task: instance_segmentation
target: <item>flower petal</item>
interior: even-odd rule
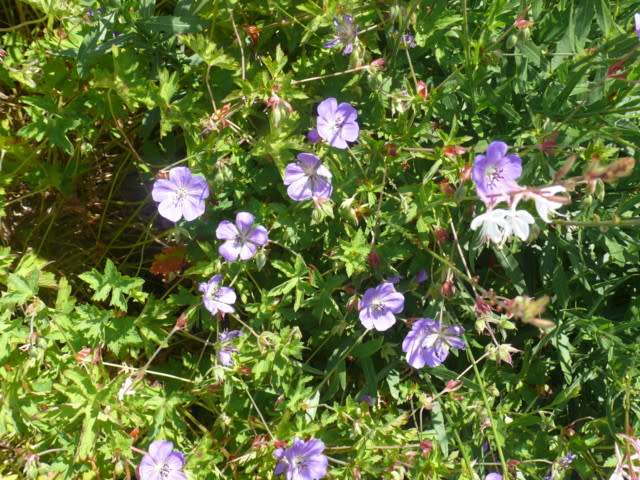
[[[239,234],[237,227],[231,222],[226,220],[220,222],[216,230],[216,238],[222,240],[233,240],[237,238]]]
[[[268,232],[264,226],[259,225],[252,229],[250,233],[248,234],[247,239],[251,242],[255,244],[260,246],[265,245],[268,241]]]
[[[156,460],[156,463],[164,463],[169,456],[173,450],[173,443],[170,441],[159,440],[161,441],[155,441],[150,444],[148,449],[149,453],[154,460]]]
[[[175,184],[170,181],[166,179],[159,179],[154,182],[152,192],[152,196],[153,200],[157,202],[161,202],[169,198],[174,199],[176,195],[175,194],[177,188]]]
[[[254,217],[251,213],[247,212],[239,212],[236,216],[236,225],[238,229],[241,233],[247,233],[251,228],[254,222]]]
[[[204,214],[205,210],[205,204],[203,200],[197,198],[191,197],[186,197],[182,203],[182,213],[186,221],[191,221],[195,219]]]
[[[238,257],[240,253],[241,247],[240,243],[233,240],[228,240],[220,246],[218,250],[220,255],[228,261],[235,261]]]
[[[317,108],[317,112],[319,116],[324,119],[332,119],[335,115],[337,107],[337,102],[336,98],[331,97],[326,99],[319,104]]]
[[[192,178],[191,170],[187,167],[175,167],[169,170],[169,180],[177,185],[181,186],[185,186],[189,184]]]
[[[250,242],[245,242],[242,246],[240,250],[239,255],[241,260],[248,260],[254,256],[257,250],[257,248],[255,244]]]
[[[289,185],[293,183],[301,180],[306,181],[308,176],[302,165],[298,162],[294,162],[287,165],[285,169],[283,181],[285,185]]]
[[[175,222],[179,221],[182,217],[183,212],[178,203],[173,199],[168,198],[160,203],[158,206],[158,213],[163,217],[171,221]]]
[[[493,163],[497,161],[505,155],[508,149],[508,147],[506,143],[499,141],[491,142],[486,151],[486,155],[490,162]]]
[[[289,197],[296,201],[303,201],[308,199],[312,197],[313,193],[311,187],[310,182],[308,177],[304,177],[289,185],[287,192]]]
[[[374,326],[376,330],[381,331],[385,331],[395,324],[396,319],[392,312],[388,310],[385,310],[379,314],[374,319]]]

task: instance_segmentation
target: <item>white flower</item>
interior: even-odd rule
[[[529,237],[529,225],[534,223],[534,218],[526,210],[519,210],[493,209],[473,219],[471,223],[471,229],[476,230],[480,227],[480,237],[483,242],[491,241],[498,245],[502,245],[510,236],[515,235],[524,241]]]
[[[134,378],[132,377],[128,377],[124,382],[119,391],[118,396],[119,401],[123,401],[125,395],[130,395],[135,394],[135,390],[131,389],[131,385],[132,386],[134,382]]]
[[[507,236],[514,234],[524,241],[529,237],[529,225],[534,223],[535,221],[532,215],[525,210],[507,210],[504,218],[508,225],[509,231]]]
[[[488,243],[489,240],[498,245],[503,244],[507,239],[510,233],[510,228],[505,219],[505,216],[508,210],[500,209],[493,209],[495,210],[490,210],[478,216],[473,219],[470,226],[472,230],[477,230],[480,226],[480,237],[482,242]]]
[[[556,215],[563,215],[557,212],[556,210],[563,206],[564,202],[556,201],[560,198],[555,195],[558,193],[567,191],[565,187],[560,185],[555,185],[548,187],[542,188],[533,192],[528,192],[527,197],[534,200],[536,209],[541,219],[547,223],[550,223],[549,213]]]

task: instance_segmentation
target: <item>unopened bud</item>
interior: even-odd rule
[[[421,80],[417,82],[417,92],[420,97],[424,100],[425,100],[428,94],[428,90],[426,84]]]
[[[370,63],[370,67],[380,71],[384,71],[386,62],[384,58],[379,58],[375,60],[374,60]]]

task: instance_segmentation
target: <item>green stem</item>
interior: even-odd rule
[[[499,435],[496,423],[493,417],[490,404],[487,396],[485,383],[478,369],[477,364],[473,355],[471,346],[465,350],[468,356],[471,360],[476,380],[480,387],[480,391],[494,437],[496,447],[502,468],[504,480],[509,480],[509,473],[507,464],[502,447],[502,441]],[[463,335],[465,342],[469,345],[465,335]]]

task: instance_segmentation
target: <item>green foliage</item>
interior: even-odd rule
[[[0,478],[131,478],[150,442],[166,438],[185,454],[188,478],[272,478],[275,447],[296,437],[322,439],[330,457],[328,478],[440,478],[481,479],[494,470],[511,479],[554,478],[608,479],[616,465],[613,442],[640,429],[638,330],[640,318],[640,207],[638,159],[640,97],[637,38],[632,25],[638,2],[517,1],[279,2],[110,0],[99,5],[84,0],[3,2],[0,84],[0,471]],[[498,139],[523,158],[522,186],[565,185],[571,200],[549,224],[537,219],[527,240],[485,246],[469,225],[483,210],[469,177],[474,158]],[[150,193],[155,177],[180,163],[207,179],[211,191],[203,217],[176,225],[159,217]],[[465,326],[466,351],[452,352],[441,366],[416,370],[408,366],[401,345],[414,320],[423,316]],[[269,230],[269,243],[250,261],[225,262],[218,253],[217,225],[241,211],[251,212]],[[319,102],[329,97],[352,104],[358,112],[359,138],[347,151],[308,142]],[[332,172],[333,198],[294,202],[288,197],[282,173],[299,152],[314,152]],[[406,301],[395,325],[385,332],[362,330],[357,305],[366,290],[394,277]],[[219,273],[237,295],[234,314],[212,317],[201,303],[200,283]],[[332,18],[352,14],[360,32],[350,55],[322,46],[335,36]],[[242,330],[243,335],[222,346],[217,339],[224,330]],[[225,367],[217,354],[229,347],[235,365]],[[579,456],[569,467],[560,460],[571,451]],[[409,48],[402,35],[411,34],[418,46]],[[163,249],[184,246],[171,258]],[[535,213],[531,201],[518,206]],[[424,269],[427,281],[414,281]]]

